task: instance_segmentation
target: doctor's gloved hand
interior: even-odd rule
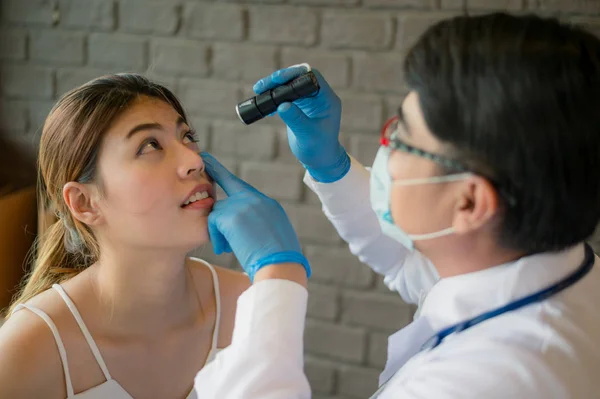
[[[293,103],[283,103],[278,108],[277,113],[287,126],[287,132],[289,144],[291,151],[315,180],[325,183],[333,182],[342,178],[348,171],[350,167],[350,159],[346,151],[339,142],[339,136],[342,106],[340,99],[325,80],[318,70],[312,69],[320,84],[320,89],[317,95],[298,100]],[[307,64],[302,64],[277,71],[269,76],[258,81],[254,86],[254,91],[258,94],[287,82],[307,72]]]
[[[303,254],[296,234],[282,206],[276,201],[260,192],[250,185],[232,174],[210,154],[203,152],[201,155],[206,166],[206,171],[219,186],[224,190],[228,197],[216,202],[208,219],[209,234],[216,254],[232,251],[252,281],[255,275],[262,267],[282,263],[295,263],[304,266],[307,276],[310,277],[310,266]]]

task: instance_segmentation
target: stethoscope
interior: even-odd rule
[[[475,317],[448,327],[440,331],[427,340],[422,346],[421,351],[434,349],[442,343],[444,339],[451,335],[465,330],[485,321],[506,313],[547,299],[555,295],[576,283],[589,273],[594,264],[594,253],[591,247],[586,242],[585,247],[585,255],[583,263],[574,272],[558,282],[546,288],[522,298],[509,303],[503,306],[481,314]],[[375,398],[381,394],[385,386],[392,378],[385,382],[371,398]]]

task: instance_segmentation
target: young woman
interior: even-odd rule
[[[59,219],[44,235],[37,251],[34,268],[23,289],[8,311],[8,318],[0,333],[0,398],[195,398],[193,379],[197,372],[214,358],[216,352],[230,343],[238,296],[251,285],[246,275],[213,266],[201,260],[185,257],[191,250],[209,241],[207,219],[214,203],[214,187],[206,172],[194,134],[181,104],[169,90],[135,74],[120,74],[98,78],[66,94],[54,107],[44,125],[39,151],[40,191],[42,200],[54,209]]]

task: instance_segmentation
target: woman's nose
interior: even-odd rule
[[[181,178],[184,178],[194,173],[202,173],[205,169],[205,165],[203,160],[200,155],[199,151],[195,151],[191,149],[187,148],[184,151],[183,157],[178,168],[178,172]]]

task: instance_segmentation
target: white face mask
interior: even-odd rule
[[[377,216],[382,229],[383,233],[395,239],[410,250],[414,250],[414,241],[421,240],[431,239],[448,235],[454,233],[454,228],[452,227],[436,232],[424,234],[408,234],[395,224],[391,215],[390,205],[391,189],[393,185],[414,185],[442,183],[463,180],[473,175],[470,173],[462,173],[442,176],[392,181],[388,168],[389,158],[391,149],[382,145],[378,151],[371,170],[370,185],[370,189],[371,205]]]

